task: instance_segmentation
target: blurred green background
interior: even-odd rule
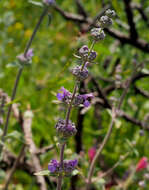
[[[38,147],[57,143],[54,126],[59,117],[64,117],[65,113],[59,109],[59,105],[55,104],[57,90],[62,86],[72,91],[74,84],[74,79],[69,70],[72,66],[76,65],[77,61],[73,54],[76,54],[78,49],[84,44],[90,45],[89,34],[81,34],[78,26],[74,23],[70,21],[66,21],[57,11],[51,10],[52,19],[50,25],[48,25],[48,17],[45,18],[33,42],[32,47],[34,50],[34,55],[32,65],[24,69],[17,93],[16,100],[20,105],[20,110],[24,112],[29,104],[34,113],[33,123],[32,128],[34,141]],[[24,51],[25,46],[32,33],[42,11],[42,8],[34,5],[27,1],[19,0],[0,0],[0,88],[4,90],[10,97],[18,68],[12,64],[16,60],[16,56]],[[145,131],[144,136],[139,136],[140,128],[133,124],[125,121],[124,119],[118,118],[111,137],[106,147],[103,152],[103,158],[106,166],[111,167],[118,160],[120,155],[124,154],[129,151],[129,146],[126,139],[135,144],[135,150],[139,153],[130,155],[115,171],[116,175],[121,179],[125,172],[143,156],[149,157],[149,150],[148,131]],[[148,54],[130,45],[114,45],[118,42],[107,34],[106,39],[95,45],[95,50],[99,53],[96,62],[99,63],[90,68],[90,73],[95,77],[103,89],[108,84],[97,78],[100,76],[107,78],[114,78],[114,74],[110,75],[116,60],[120,57],[120,63],[122,67],[122,77],[124,81],[130,75],[133,68],[132,59],[137,53],[139,62],[143,62],[148,59]],[[110,120],[110,115],[106,109],[99,107],[100,111],[102,130],[99,131],[98,120],[95,116],[95,108],[93,105],[85,115],[83,123],[83,148],[85,153],[84,162],[81,166],[86,176],[89,163],[87,153],[89,148],[95,145],[96,139],[103,138],[106,133]],[[148,114],[149,106],[149,99],[137,94],[132,87],[124,102],[123,109],[126,113],[139,120],[143,121],[144,117]],[[10,189],[24,190],[33,189],[38,189],[38,187],[30,175],[20,170],[16,170]],[[138,12],[134,11],[138,32],[142,39],[148,42],[149,38],[148,27],[140,17]],[[84,0],[83,3],[85,8],[91,17],[95,16],[102,8],[100,0]],[[122,0],[114,0],[110,2],[115,10],[119,18],[123,23],[127,23],[126,14],[124,10],[124,4]],[[60,7],[67,11],[76,13],[76,3],[72,0],[64,0],[66,1],[56,0]],[[45,170],[50,159],[58,157],[58,149],[49,152],[41,156],[41,164]],[[11,137],[7,143],[7,147],[13,152],[17,154],[19,152],[21,143],[18,139]],[[75,142],[72,137],[66,149],[66,158],[73,156],[75,151]],[[9,133],[16,131],[21,133],[21,128],[12,115],[9,127]],[[145,78],[137,81],[137,86],[146,91],[149,91],[149,78]],[[119,98],[122,91],[118,90],[109,94],[109,98],[112,96]],[[110,55],[111,61],[107,69],[104,68],[104,61]],[[113,27],[128,35],[128,32],[119,27],[115,21]],[[0,183],[4,184],[4,171],[0,170]],[[76,122],[77,110],[73,110],[71,117],[74,122]],[[148,14],[149,2],[145,1],[143,5],[147,15]],[[144,63],[145,72],[149,72],[149,68],[148,61]],[[139,189],[138,185],[134,183],[130,189],[134,190]],[[66,180],[64,189],[69,189],[70,182]],[[138,0],[133,0],[134,3],[141,3],[144,1]],[[92,84],[89,83],[89,89],[92,90]],[[83,184],[80,179],[79,188]],[[97,163],[97,172],[100,167]],[[143,175],[139,176],[140,181]],[[149,188],[147,184],[146,190]],[[107,0],[105,4],[109,3]]]

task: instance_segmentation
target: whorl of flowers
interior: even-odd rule
[[[73,170],[77,167],[78,163],[78,160],[77,159],[71,160],[64,160],[63,162],[63,166],[61,166],[60,162],[56,161],[58,160],[53,159],[53,161],[52,159],[48,165],[48,170],[49,170],[51,174],[55,175],[62,174],[64,176],[69,176]]]
[[[67,138],[72,136],[76,134],[77,130],[76,129],[75,124],[70,121],[69,120],[67,125],[66,122],[66,121],[62,119],[59,119],[56,125],[55,126],[56,130],[58,134],[61,138]]]

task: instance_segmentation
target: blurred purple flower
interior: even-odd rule
[[[58,174],[62,172],[65,172],[65,174],[72,174],[70,173],[74,170],[78,163],[78,160],[77,159],[71,160],[64,160],[63,165],[63,167],[61,167],[59,162],[57,160],[53,159],[54,160],[51,160],[48,166],[48,170],[53,174]]]
[[[69,103],[69,102],[71,98],[71,93],[63,87],[62,86],[60,90],[59,91],[61,92],[57,93],[57,98],[59,101],[63,101],[64,102]]]
[[[29,49],[26,54],[25,56],[24,53],[21,54],[16,57],[18,58],[20,62],[26,62],[30,61],[34,54],[33,53],[33,49]]]
[[[90,101],[88,101],[94,97],[92,93],[90,93],[88,94],[81,95],[84,101],[83,104],[85,107],[89,107],[90,105]]]
[[[75,169],[78,164],[78,160],[76,159],[74,160],[72,160],[64,161],[64,170],[66,173],[70,173]]]
[[[52,160],[51,161],[48,166],[48,170],[52,173],[58,172],[60,164],[59,166],[59,163],[57,162],[58,161],[54,159]]]
[[[92,93],[87,94],[81,95],[80,94],[75,97],[74,101],[74,105],[77,106],[81,104],[85,105],[83,106],[85,107],[89,107],[90,105],[90,100],[94,97]]]
[[[44,3],[48,5],[53,5],[55,2],[55,0],[43,0]]]

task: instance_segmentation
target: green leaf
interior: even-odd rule
[[[5,137],[8,138],[14,138],[18,140],[22,140],[22,136],[23,137],[21,133],[17,131],[14,131],[10,133]]]
[[[73,176],[77,175],[79,172],[76,168],[74,171],[73,169],[72,176]]]
[[[131,153],[135,155],[137,158],[139,156],[139,152],[137,150],[134,146],[129,139],[126,139],[126,141],[129,147]]]
[[[2,136],[3,132],[3,131],[0,127],[0,136]]]
[[[36,175],[42,176],[49,175],[50,175],[50,171],[48,170],[44,170],[36,173],[33,174]]]
[[[29,0],[29,4],[30,3],[37,6],[43,7],[43,4],[40,2]]]
[[[5,179],[6,175],[6,174],[4,170],[0,169],[0,181],[4,179]]]
[[[142,71],[144,74],[149,74],[149,70],[145,68],[143,68]]]
[[[97,180],[95,184],[97,188],[97,189],[101,190],[105,190],[105,181],[102,177],[101,179]]]
[[[14,67],[18,66],[18,63],[16,62],[11,62],[13,63],[9,63],[5,66],[8,68]]]

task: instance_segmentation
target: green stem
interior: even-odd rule
[[[10,117],[12,109],[12,102],[14,101],[16,94],[19,82],[24,68],[24,66],[23,66],[19,68],[18,73],[16,77],[15,83],[14,86],[12,93],[10,105],[9,105],[7,114],[6,119],[6,124],[5,122],[3,133],[1,139],[2,142],[0,146],[0,155],[1,155],[3,148],[4,143],[5,141],[5,137],[7,134],[9,122]],[[39,29],[40,24],[42,23],[43,19],[46,14],[48,10],[48,6],[47,8],[46,6],[42,13],[37,24],[36,25],[31,37],[29,41],[26,46],[24,53],[24,55],[25,57],[33,41],[33,39],[34,39],[38,29]]]

